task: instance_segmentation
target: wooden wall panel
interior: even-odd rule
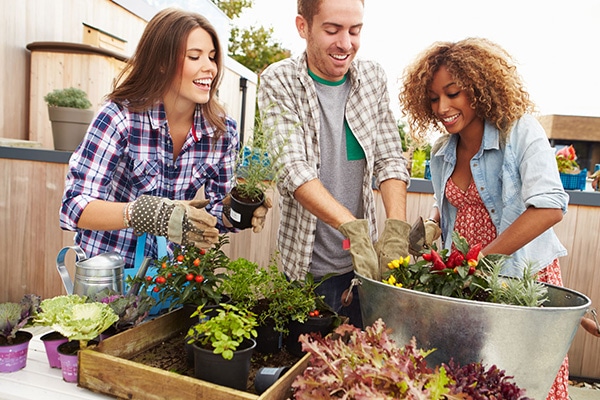
[[[66,164],[0,159],[0,262],[0,301],[17,301],[26,293],[35,293],[45,298],[65,294],[62,282],[56,268],[56,255],[61,248],[72,244],[73,233],[60,230],[58,223],[58,215],[67,168]],[[564,219],[556,227],[557,234],[569,251],[569,255],[560,259],[565,286],[588,296],[596,308],[600,301],[600,249],[598,245],[598,235],[600,231],[600,209],[596,207],[571,205]],[[230,235],[231,244],[226,247],[227,254],[232,258],[245,257],[266,267],[275,251],[275,242],[279,218],[277,192],[270,192],[274,205],[267,218],[265,229],[259,234],[246,231]],[[600,341],[579,328],[569,352],[571,375],[600,379],[600,361],[596,355],[600,353]],[[408,193],[407,220],[412,223],[420,216],[427,216],[433,201],[432,195],[423,193]],[[377,204],[378,225],[382,226],[385,216],[379,193],[375,192]],[[73,275],[73,254],[68,255],[66,265]],[[543,330],[553,327],[540,327],[540,340],[543,340]]]

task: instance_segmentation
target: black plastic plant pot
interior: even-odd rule
[[[302,357],[306,354],[302,350],[302,346],[299,340],[299,336],[303,334],[307,334],[319,332],[323,338],[333,330],[333,315],[324,315],[326,316],[314,317],[308,317],[307,321],[303,323],[296,321],[290,321],[289,326],[289,333],[285,340],[285,345],[286,349],[289,353],[298,357]]]
[[[252,227],[252,219],[254,211],[263,204],[265,198],[264,193],[259,201],[253,201],[243,200],[236,196],[235,187],[231,193],[231,206],[228,218],[231,223],[235,228],[242,229],[246,229]]]
[[[251,364],[251,359],[256,343],[253,339],[246,339],[235,352],[231,360],[224,359],[221,354],[214,354],[212,349],[205,349],[195,344],[193,344],[195,372],[195,377],[209,382],[239,390],[246,390]]]

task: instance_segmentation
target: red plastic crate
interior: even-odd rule
[[[585,190],[587,173],[587,169],[583,169],[579,174],[570,174],[560,173],[560,176],[564,189],[569,190]]]

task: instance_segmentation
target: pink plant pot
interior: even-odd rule
[[[40,339],[44,344],[49,364],[51,368],[61,368],[61,364],[59,354],[57,350],[59,345],[68,341],[68,339],[60,334],[59,332],[54,331],[44,334]]]
[[[76,341],[72,342],[67,341],[67,342],[60,344],[57,348],[59,356],[61,366],[63,381],[71,383],[77,383],[78,379],[78,358],[79,342]]]
[[[26,366],[29,344],[33,335],[29,332],[25,331],[18,331],[17,336],[18,340],[16,344],[4,345],[0,346],[0,373],[8,373],[17,371],[22,369]]]

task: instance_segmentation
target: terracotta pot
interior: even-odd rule
[[[15,338],[11,344],[0,344],[0,373],[8,373],[17,371],[22,369],[26,366],[29,343],[33,336],[30,332],[24,331],[18,331]]]

